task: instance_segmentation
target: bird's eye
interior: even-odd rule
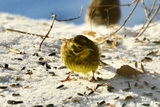
[[[80,46],[77,47],[80,49],[82,49],[82,47]]]

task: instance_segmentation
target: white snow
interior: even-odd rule
[[[134,35],[137,33],[137,28],[142,25],[139,25],[132,28],[128,27],[123,29],[116,34],[123,38],[123,40],[118,40],[118,46],[111,49],[105,47],[106,43],[100,46],[102,55],[106,55],[101,60],[112,66],[109,67],[101,67],[97,70],[100,74],[96,73],[95,76],[105,79],[103,81],[89,82],[89,80],[93,74],[91,72],[86,76],[82,74],[73,73],[71,77],[73,80],[65,82],[60,82],[67,77],[67,73],[71,71],[67,68],[58,69],[64,65],[61,60],[60,55],[60,49],[62,42],[60,39],[73,37],[78,34],[82,34],[83,31],[90,30],[90,26],[89,28],[86,24],[80,25],[69,24],[62,22],[55,22],[54,26],[49,36],[44,42],[41,53],[38,51],[39,45],[42,39],[38,37],[30,35],[13,32],[5,31],[5,28],[9,28],[43,35],[47,33],[51,23],[51,20],[35,20],[31,19],[21,16],[17,15],[13,15],[5,13],[0,13],[0,59],[0,87],[7,86],[7,89],[0,89],[0,107],[8,107],[12,106],[25,107],[29,107],[39,105],[46,106],[52,104],[57,107],[63,106],[68,107],[96,107],[100,102],[104,101],[111,105],[115,105],[116,107],[120,107],[125,104],[128,107],[140,107],[144,105],[150,104],[151,107],[159,107],[160,105],[160,45],[152,43],[152,41],[160,40],[160,24],[155,25],[154,27],[150,27],[139,39],[141,40],[145,37],[151,41],[149,43],[147,40],[142,43],[136,43]],[[134,63],[136,60],[138,63],[138,69],[140,69],[141,62],[143,64],[146,71],[149,71],[149,73],[139,75],[135,78],[127,78],[120,76],[116,76],[116,70],[120,68],[123,65],[129,65],[135,68]],[[87,96],[91,91],[86,89],[86,86],[94,90],[99,83],[109,83],[109,85],[114,87],[112,92],[107,91],[107,86],[102,86],[97,89],[93,94],[86,97],[78,95],[77,93],[86,93]],[[118,27],[111,29],[107,29],[105,27],[92,28],[98,35],[102,34],[106,36],[117,29]],[[141,61],[148,53],[154,51],[158,51],[155,55],[151,55],[147,57],[152,58],[152,61],[142,62]],[[26,54],[18,54],[8,51],[12,47]],[[10,104],[6,103],[10,100],[23,101],[23,103],[19,104]],[[39,62],[45,62],[52,68],[47,70],[45,66],[40,65]],[[125,100],[125,96],[132,96],[134,99]],[[5,68],[1,67],[8,63],[10,69]],[[130,83],[131,89],[127,91],[122,91],[130,86],[127,84]],[[47,56],[54,51],[57,54],[54,56]],[[65,86],[60,89],[56,89],[59,86],[63,84]],[[32,71],[33,74],[31,76],[25,73]],[[14,93],[19,93],[21,96],[13,96]],[[34,53],[38,53],[40,56],[33,56]],[[57,75],[52,76],[53,71]],[[13,84],[20,84],[17,86],[13,86]],[[44,60],[39,60],[39,58],[44,58]],[[16,80],[17,76],[21,79]],[[146,86],[145,82],[150,83]],[[23,66],[26,69],[22,70]],[[50,61],[53,59],[54,63]],[[117,100],[114,98],[119,97]],[[19,60],[16,58],[22,58]],[[135,84],[139,84],[136,86]]]

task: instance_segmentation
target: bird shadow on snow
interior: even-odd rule
[[[156,103],[154,104],[160,105],[160,95],[159,97],[160,89],[160,85],[159,87],[160,79],[160,74],[156,73],[146,73],[144,74],[140,74],[134,77],[129,77],[131,78],[124,77],[117,74],[109,79],[105,79],[101,81],[97,81],[98,85],[100,82],[100,84],[108,82],[110,87],[111,86],[115,88],[111,91],[109,91],[107,92],[112,94],[110,95],[104,96],[103,95],[101,99],[105,99],[105,97],[113,97],[113,99],[115,102],[119,102],[121,105],[131,103],[131,102],[144,104],[151,104],[151,102],[151,101]],[[150,102],[147,102],[145,101],[146,99]],[[94,97],[92,100],[96,100]],[[129,96],[128,100],[127,97],[127,96]]]

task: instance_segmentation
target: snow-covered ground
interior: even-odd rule
[[[39,45],[42,39],[38,37],[30,35],[6,31],[5,28],[9,28],[44,35],[46,34],[51,24],[51,20],[35,20],[20,16],[3,13],[0,13],[0,37],[1,35],[0,44],[0,107],[4,107],[17,106],[21,107],[42,106],[52,107],[53,105],[57,107],[65,106],[66,107],[91,107],[102,106],[119,107],[123,106],[130,107],[139,107],[143,106],[160,107],[160,44],[152,42],[160,40],[159,36],[160,32],[160,25],[158,24],[150,28],[138,39],[143,42],[136,42],[134,36],[141,25],[135,26],[132,28],[128,27],[121,30],[117,35],[121,36],[124,40],[118,40],[118,45],[111,49],[106,47],[107,43],[100,45],[102,55],[101,60],[111,66],[108,67],[99,67],[95,76],[104,79],[96,82],[88,82],[92,75],[92,72],[85,76],[82,74],[73,73],[71,77],[72,81],[61,82],[61,80],[65,79],[70,70],[64,67],[60,57],[60,48],[62,43],[61,39],[73,37],[78,34],[82,34],[83,31],[90,30],[90,27],[84,24],[80,25],[69,24],[62,22],[55,22],[54,26],[48,38],[44,42],[41,53],[38,51]],[[141,62],[143,65],[145,70],[150,72],[132,78],[128,78],[121,76],[116,76],[116,70],[125,65],[129,65],[135,68],[135,62],[138,62],[138,69],[141,69]],[[107,29],[101,26],[93,29],[96,33],[97,37],[102,35],[106,36],[115,31],[118,27]],[[18,49],[22,54],[16,54],[10,50]],[[151,61],[142,61],[145,57],[149,57]],[[157,52],[157,53],[146,56],[151,52]],[[95,39],[86,35],[88,37],[94,40]],[[63,88],[56,88],[60,86]]]

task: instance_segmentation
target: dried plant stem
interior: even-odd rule
[[[140,35],[140,32],[144,32],[142,30],[149,28],[149,24],[147,28],[145,28],[146,23],[150,20],[148,19],[146,19],[146,20],[143,25],[139,31],[136,35],[137,38],[138,36],[139,35],[140,37],[139,33]],[[152,13],[156,3],[156,0],[154,0],[154,1],[149,12],[148,17],[149,18],[151,16],[151,12]],[[142,36],[143,33],[141,34]]]
[[[39,37],[44,38],[45,36],[46,35],[42,35],[31,33],[26,32],[18,30],[17,30],[6,28],[7,31],[18,32],[18,33],[27,34]]]
[[[82,5],[80,15],[78,17],[64,20],[60,20],[56,19],[56,15],[53,14],[53,12],[51,16],[53,17],[52,23],[49,30],[41,42],[39,47],[39,51],[41,51],[41,47],[44,41],[48,36],[54,24],[54,22],[55,20],[60,22],[65,21],[70,21],[75,20],[81,17],[83,11],[83,7]]]
[[[157,13],[157,14],[160,8],[160,2],[155,12],[153,13],[152,17],[148,20],[148,23],[146,22],[145,25],[143,25],[143,27],[140,29],[140,31],[136,34],[136,36],[135,36],[136,38],[142,35],[146,30],[148,28],[151,22],[152,22]],[[144,27],[146,25],[146,27]],[[141,29],[143,29],[143,31]],[[147,24],[147,25],[146,24]]]
[[[146,7],[144,3],[144,0],[141,0],[141,2],[143,5],[144,10],[147,20],[149,20],[149,18]]]
[[[54,16],[53,12],[51,16],[53,17],[52,23],[49,30],[45,36],[42,40],[39,47],[39,51],[41,51],[41,47],[44,41],[48,36],[53,26],[56,16],[55,14]]]
[[[123,23],[116,31],[111,34],[111,36],[116,33],[122,28],[123,28],[126,23],[130,17],[133,13],[137,6],[139,2],[139,0],[136,0],[136,3],[132,10],[128,16],[124,21]]]

